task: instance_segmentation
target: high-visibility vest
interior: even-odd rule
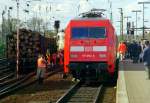
[[[46,62],[42,57],[40,58],[39,58],[37,62],[38,66],[38,68],[46,68]]]
[[[118,48],[118,52],[121,53],[121,54],[126,52],[127,48],[125,44],[124,43],[120,43],[122,44],[119,44]]]

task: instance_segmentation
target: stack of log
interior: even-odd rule
[[[19,32],[19,52],[20,58],[33,58],[37,56],[36,54],[40,52],[40,34],[37,32],[33,32],[29,30],[24,29],[20,29]],[[17,38],[17,33],[15,32],[13,32],[13,34],[8,36],[7,39],[7,55],[8,59],[12,59],[16,58],[16,50],[17,42],[16,44]]]
[[[41,53],[45,54],[47,49],[49,48],[49,50],[56,47],[56,40],[52,38],[45,38],[45,37],[40,35],[40,33],[33,31],[24,29],[20,29],[19,32],[19,66],[21,69],[20,71],[24,73],[24,72],[28,72],[27,73],[31,70],[32,72],[34,67],[35,70],[36,66],[36,61],[39,53]],[[7,36],[7,58],[10,60],[15,62],[15,63],[12,64],[16,64],[16,48],[17,44],[16,41],[17,43],[17,33],[15,32],[13,32],[12,35]],[[53,51],[51,53],[56,51],[58,49],[54,50],[52,49]],[[49,45],[53,45],[55,47],[53,47]]]

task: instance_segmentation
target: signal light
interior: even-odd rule
[[[58,20],[56,20],[54,24],[54,28],[57,29],[59,29],[60,25],[60,21]]]
[[[131,30],[131,35],[134,35],[134,29]]]

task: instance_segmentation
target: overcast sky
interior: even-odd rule
[[[109,11],[110,6],[109,2],[111,1],[112,3],[113,19],[113,23],[117,31],[119,31],[119,21],[118,23],[120,16],[118,7],[119,8],[123,8],[124,16],[132,16],[132,18],[128,20],[131,21],[135,21],[135,13],[130,12],[133,10],[140,9],[142,10],[142,5],[139,5],[138,2],[141,1],[150,1],[150,0],[43,0],[39,1],[35,0],[20,0],[20,19],[23,21],[25,21],[25,17],[27,19],[34,17],[44,18],[45,21],[48,21],[49,25],[51,24],[52,27],[54,20],[59,19],[57,20],[61,20],[61,28],[65,28],[70,19],[74,18],[75,17],[80,13],[90,10],[92,8],[96,8],[105,9],[107,10],[105,13],[108,19],[109,17]],[[13,8],[12,12],[11,10],[11,15],[12,17],[16,17],[16,4],[15,0],[0,0],[0,14],[2,14],[2,11],[8,9],[11,5]],[[150,17],[150,4],[149,4],[145,6],[149,8],[145,9],[145,19],[149,21],[148,23],[145,23],[147,27],[150,21],[149,19]],[[138,20],[139,27],[141,26],[142,22],[142,13],[139,13]],[[28,15],[23,12],[23,9],[29,9],[30,11],[30,13]],[[27,8],[26,3],[28,1],[32,1],[30,4],[29,8]],[[6,11],[5,17],[7,18],[7,13]],[[0,22],[1,24],[1,20],[0,18]],[[54,17],[56,18],[53,18]],[[126,20],[125,21],[126,23]]]

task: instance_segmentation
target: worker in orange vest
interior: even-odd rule
[[[127,48],[124,42],[121,42],[118,47],[118,51],[120,56],[120,59],[123,60],[125,56],[125,54],[127,50]]]
[[[37,62],[37,76],[38,82],[39,84],[43,84],[43,82],[46,70],[46,65],[47,63],[43,55],[41,54],[39,54]]]

